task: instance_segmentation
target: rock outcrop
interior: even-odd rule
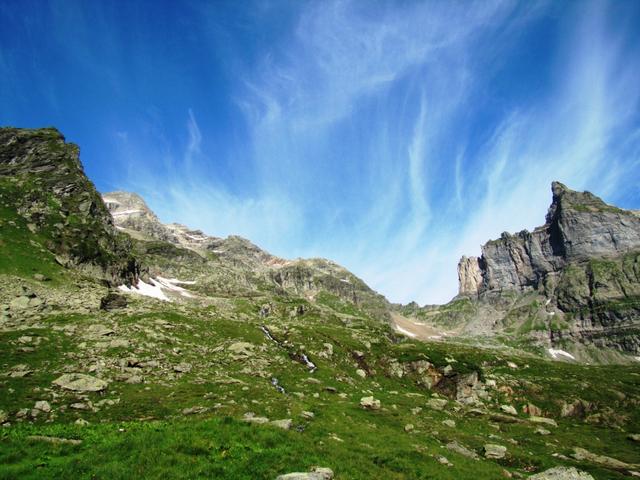
[[[621,209],[607,204],[591,193],[572,191],[558,181],[552,184],[553,200],[548,211],[545,224],[531,232],[525,230],[515,234],[503,233],[500,239],[488,241],[483,247],[481,257],[462,257],[458,265],[459,295],[449,304],[438,308],[433,318],[456,323],[469,333],[485,334],[497,331],[526,335],[551,344],[575,342],[620,350],[637,354],[640,350],[640,212]]]
[[[129,240],[115,229],[112,218],[91,181],[85,175],[79,159],[79,149],[76,145],[65,142],[65,138],[54,128],[34,129],[0,128],[0,183],[3,206],[16,213],[24,221],[31,232],[40,236],[43,240],[47,249],[55,254],[57,262],[65,266],[80,268],[111,283],[136,283],[139,273],[139,266],[131,254]]]
[[[553,200],[546,217],[546,224],[530,232],[525,230],[513,235],[504,232],[500,239],[487,242],[482,248],[481,258],[463,256],[458,266],[460,295],[480,295],[486,292],[509,290],[521,291],[544,288],[549,277],[562,271],[568,264],[594,258],[616,256],[640,249],[640,212],[620,209],[609,205],[589,192],[576,192],[555,181],[552,185]]]

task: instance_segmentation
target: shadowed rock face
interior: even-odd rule
[[[463,257],[458,266],[460,296],[475,296],[488,292],[506,290],[522,291],[541,288],[550,275],[558,274],[568,264],[596,257],[612,257],[640,249],[640,216],[638,212],[624,210],[608,205],[589,192],[576,192],[555,181],[552,185],[553,199],[546,218],[546,224],[530,232],[525,230],[514,235],[503,233],[500,239],[487,242],[482,248],[482,257]]]
[[[0,128],[0,180],[6,203],[28,222],[29,229],[47,239],[47,248],[56,254],[59,263],[80,268],[111,283],[130,283],[138,280],[139,266],[130,253],[130,245],[128,239],[118,233],[113,224],[112,218],[91,181],[86,177],[79,159],[79,150],[77,146],[66,142],[63,136],[54,128],[36,129]]]

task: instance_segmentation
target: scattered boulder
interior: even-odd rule
[[[257,416],[252,412],[246,412],[243,417],[243,421],[251,423],[260,424],[264,424],[269,423],[269,419],[266,417],[261,417]]]
[[[529,480],[595,480],[592,476],[586,472],[580,471],[573,467],[555,467],[529,477]]]
[[[27,440],[37,441],[41,441],[56,444],[64,444],[79,445],[83,442],[81,440],[71,439],[56,437],[36,435],[27,436]]]
[[[101,340],[101,337],[109,336],[115,333],[113,329],[104,325],[100,324],[92,324],[87,327],[83,336],[87,339],[92,340]]]
[[[450,419],[445,419],[447,420],[442,421],[442,424],[450,428],[454,428],[456,427],[456,423],[455,421]]]
[[[561,417],[576,417],[581,418],[585,417],[587,413],[591,412],[594,408],[594,405],[581,399],[576,399],[573,403],[569,404],[565,402],[562,403],[561,408]]]
[[[114,293],[112,292],[103,297],[100,301],[100,309],[102,310],[109,311],[126,308],[128,304],[125,296],[120,294]]]
[[[46,401],[36,401],[35,404],[34,409],[38,410],[42,412],[47,413],[51,412],[51,408],[50,404]]]
[[[544,417],[532,416],[528,418],[530,422],[538,424],[543,424],[555,427],[559,426],[558,425],[556,421],[552,419]]]
[[[9,303],[10,310],[24,310],[37,307],[43,304],[43,300],[38,297],[34,294],[27,295],[22,295],[15,298]]]
[[[0,424],[1,424],[5,423],[8,419],[8,415],[5,411],[1,410],[0,411]]]
[[[290,419],[283,419],[279,420],[274,420],[270,422],[269,423],[274,426],[285,430],[290,430],[293,424],[292,420]]]
[[[189,373],[192,369],[192,365],[188,363],[184,362],[178,364],[173,367],[174,372],[181,373]]]
[[[29,370],[27,365],[23,364],[19,364],[15,366],[14,366],[8,374],[9,377],[14,378],[22,378],[27,376],[33,373],[33,370]]]
[[[626,437],[630,440],[636,442],[640,442],[640,434],[630,434]]]
[[[449,450],[459,454],[468,458],[474,459],[476,460],[480,458],[477,453],[471,450],[455,441],[454,441],[447,444],[446,447]]]
[[[517,411],[513,406],[509,405],[501,405],[500,408],[502,411],[508,414],[513,415],[517,415]]]
[[[523,408],[524,413],[530,416],[542,417],[543,414],[542,409],[531,403],[526,404]]]
[[[201,406],[192,406],[194,407],[189,407],[182,410],[182,414],[184,415],[188,415],[201,414],[207,412],[209,409],[205,407]]]
[[[369,397],[362,397],[360,400],[360,406],[363,408],[370,410],[378,410],[381,408],[381,404],[380,400],[376,399],[372,396],[367,396]]]
[[[73,373],[71,374],[65,374],[53,381],[54,384],[59,386],[64,389],[80,392],[96,392],[105,390],[109,384],[105,381],[89,375],[78,373]]]
[[[550,431],[542,427],[538,427],[535,431],[536,434],[543,435],[543,436],[550,435],[551,433]]]
[[[434,398],[430,398],[428,402],[427,402],[429,407],[435,410],[442,410],[446,407],[447,403],[448,403],[446,399]]]
[[[636,465],[629,464],[611,457],[595,454],[579,447],[574,447],[574,453],[570,456],[579,461],[586,461],[616,470],[626,470],[635,467]]]
[[[334,474],[332,470],[328,468],[317,467],[313,467],[311,472],[305,473],[298,473],[298,472],[280,475],[275,480],[331,480],[334,478]]]
[[[314,419],[315,415],[313,412],[309,411],[302,411],[300,415],[305,419],[308,420]]]
[[[505,457],[507,452],[507,448],[503,446],[494,444],[485,444],[483,448],[485,458],[492,459],[501,459]]]
[[[366,378],[367,374],[366,373],[363,369],[357,369],[356,372],[356,374],[362,378]]]
[[[467,374],[454,376],[455,382],[455,400],[465,405],[481,405],[481,399],[485,399],[488,395],[485,389],[485,386],[480,379],[478,373],[475,371]]]
[[[412,424],[406,424],[404,427],[404,431],[408,433],[414,430],[414,425]]]

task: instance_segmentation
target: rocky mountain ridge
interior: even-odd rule
[[[267,291],[303,296],[312,302],[332,294],[340,300],[367,310],[379,318],[389,319],[389,305],[385,298],[372,290],[360,279],[336,263],[325,259],[306,259],[286,260],[266,252],[248,240],[234,235],[224,238],[213,237],[179,224],[163,224],[139,195],[127,192],[111,192],[103,195],[103,200],[113,217],[116,228],[137,240],[138,251],[150,269],[150,274],[179,276],[194,281],[209,294],[242,292],[246,295],[261,295]],[[147,255],[146,248],[150,247],[155,253],[163,249],[157,242],[165,243],[164,253],[160,255]],[[177,261],[170,261],[175,255]],[[175,248],[167,249],[167,244]]]
[[[75,144],[67,143],[61,133],[52,128],[34,130],[28,129],[0,128],[0,181],[2,185],[2,201],[4,208],[16,212],[20,221],[24,221],[30,232],[41,237],[46,249],[55,254],[55,261],[63,265],[72,265],[111,284],[136,282],[140,273],[140,266],[131,254],[131,245],[127,237],[117,232],[110,215],[94,186],[85,175],[79,159],[79,149]]]

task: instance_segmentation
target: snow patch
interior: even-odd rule
[[[192,285],[196,283],[195,281],[182,281],[175,279],[167,279],[159,276],[159,277],[151,279],[151,283],[147,283],[140,279],[137,286],[128,287],[124,285],[119,286],[118,289],[124,292],[137,294],[154,298],[164,301],[171,302],[171,299],[166,295],[165,290],[177,293],[182,296],[188,298],[194,298],[193,294],[183,288],[178,286],[178,284],[183,284]]]
[[[193,294],[192,294],[183,288],[178,286],[177,284],[193,284],[196,282],[186,282],[175,279],[166,279],[162,277],[158,276],[156,280],[160,283],[162,288],[179,293],[182,297],[193,298]]]
[[[555,349],[549,348],[548,351],[553,358],[557,360],[558,356],[562,356],[575,360],[575,357],[569,353],[565,351],[559,349]]]
[[[349,280],[345,278],[346,279],[340,279],[341,282],[349,284],[350,282]]]
[[[417,335],[401,327],[396,325],[396,327],[397,331],[401,333],[410,337],[415,338]]]
[[[105,203],[109,203],[116,204],[120,205],[122,203],[117,200],[110,197],[103,197],[103,202]]]
[[[120,291],[137,294],[154,298],[164,301],[170,301],[163,291],[160,285],[150,284],[143,281],[139,280],[137,286],[127,287],[126,285],[122,285],[118,287]]]

